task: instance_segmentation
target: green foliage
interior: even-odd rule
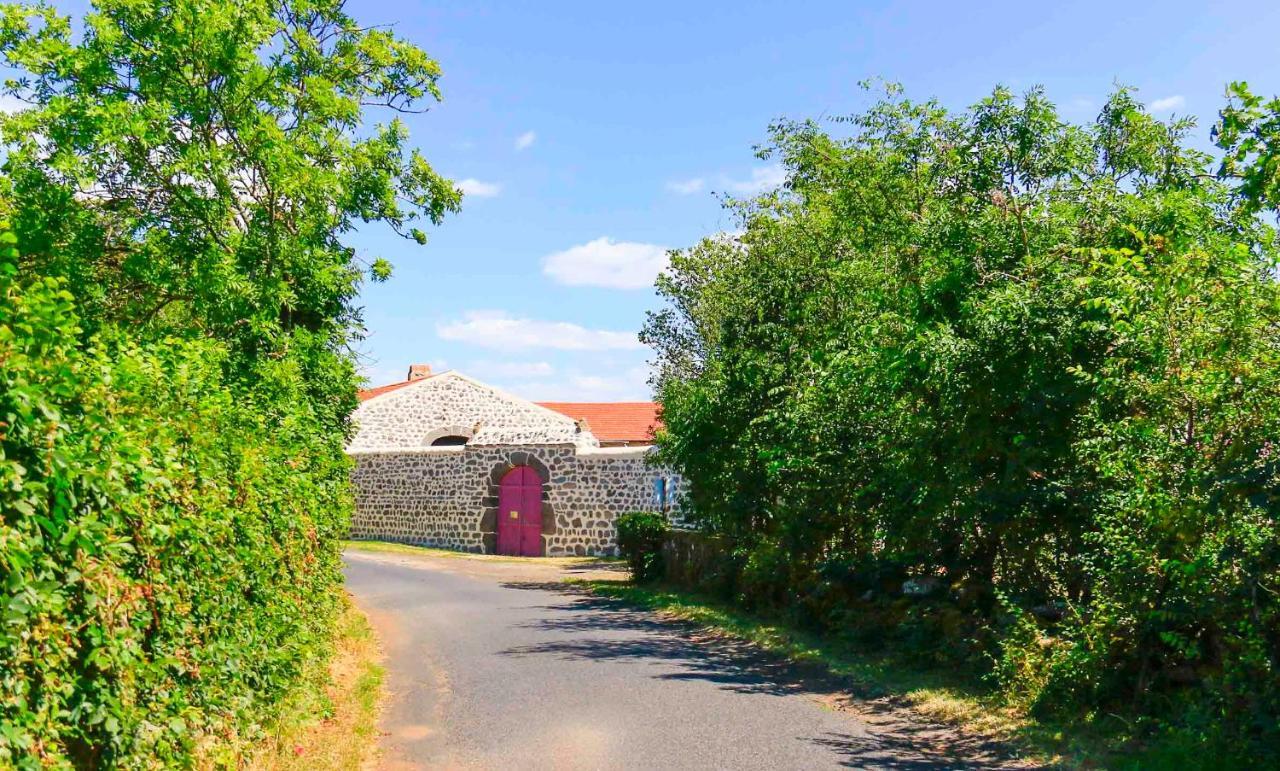
[[[460,202],[460,193],[406,145],[407,129],[398,119],[366,128],[362,120],[370,105],[413,112],[419,99],[437,95],[438,66],[420,51],[383,30],[361,27],[336,0],[159,1],[98,0],[81,37],[51,9],[4,5],[0,17],[0,53],[24,75],[9,81],[11,89],[36,104],[0,122],[8,153],[5,166],[24,268],[68,277],[89,323],[142,324],[156,333],[201,334],[227,341],[249,361],[290,347],[284,336],[298,329],[313,332],[324,347],[348,341],[358,320],[349,304],[363,272],[343,239],[359,222],[382,221],[409,240],[423,240],[415,222],[437,222]],[[353,398],[344,392],[328,418],[334,426],[345,420]],[[389,275],[385,263],[370,263],[375,278]]]
[[[24,767],[171,767],[231,763],[237,745],[253,738],[275,707],[330,645],[339,552],[352,504],[344,445],[357,384],[349,345],[361,332],[354,298],[363,271],[343,237],[359,221],[383,221],[408,238],[422,240],[413,221],[436,221],[458,205],[459,193],[407,145],[400,122],[362,129],[366,107],[414,110],[417,99],[437,97],[438,68],[425,54],[385,31],[362,28],[333,1],[100,0],[80,32],[50,8],[7,5],[0,9],[0,51],[17,74],[6,86],[33,106],[0,120],[6,150],[0,207],[8,218],[0,264],[0,713],[0,765]],[[390,275],[386,261],[373,261],[374,278]]]
[[[1275,206],[1264,183],[1243,184],[1274,164],[1274,143],[1240,144],[1239,136],[1266,136],[1275,113],[1225,113],[1221,140],[1236,159],[1227,178],[1208,173],[1213,159],[1188,147],[1189,121],[1156,121],[1122,88],[1089,125],[1067,125],[1038,89],[1020,98],[999,89],[961,115],[891,94],[864,113],[838,121],[843,137],[808,122],[776,124],[762,156],[780,159],[788,172],[785,187],[751,201],[730,202],[741,231],[676,253],[658,288],[669,304],[650,318],[643,336],[657,351],[665,425],[660,452],[688,478],[692,517],[731,543],[738,591],[746,601],[837,628],[860,615],[899,618],[885,640],[948,640],[974,663],[993,657],[1011,699],[1040,711],[1140,710],[1174,716],[1187,695],[1264,747],[1280,712],[1280,540],[1274,443],[1280,423],[1280,289],[1275,280],[1276,234],[1254,215]],[[897,599],[908,577],[938,578],[944,598],[915,605]]]
[[[650,582],[660,579],[663,574],[662,546],[669,530],[669,523],[664,515],[652,512],[631,512],[618,516],[616,523],[618,544],[623,557],[627,560],[634,580],[638,582]]]
[[[1224,152],[1220,173],[1225,177],[1238,179],[1241,204],[1247,211],[1256,212],[1280,209],[1280,97],[1266,101],[1252,93],[1246,83],[1237,82],[1229,85],[1227,91],[1230,103],[1221,111],[1219,123],[1214,127],[1214,137],[1218,145]]]
[[[221,377],[224,355],[214,343],[166,341],[140,347],[121,338],[96,337],[91,349],[82,348],[71,297],[58,279],[38,278],[23,283],[5,277],[0,349],[0,412],[5,421],[0,477],[5,608],[0,634],[1,752],[10,762],[97,767],[129,764],[146,757],[178,765],[201,738],[249,728],[291,684],[303,660],[328,638],[333,583],[340,580],[333,542],[343,534],[350,500],[341,480],[348,466],[339,446],[305,428],[313,415],[298,383],[273,383],[296,404],[283,423],[268,419],[256,398],[232,396]]]

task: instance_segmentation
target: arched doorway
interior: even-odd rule
[[[541,532],[542,526],[542,485],[538,475],[530,466],[522,465],[513,468],[502,477],[500,484],[496,529],[497,553],[502,555],[525,556],[542,556]]]

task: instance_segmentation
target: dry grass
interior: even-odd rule
[[[291,698],[286,701],[268,739],[248,761],[248,768],[257,771],[345,771],[370,767],[376,755],[377,719],[383,692],[383,669],[380,664],[378,643],[366,617],[344,593],[344,607],[336,628],[334,654],[326,667],[318,667]]]
[[[587,564],[616,563],[622,565],[623,559],[614,557],[510,557],[459,551],[439,548],[373,540],[347,540],[342,542],[342,548],[369,552],[401,554],[437,557],[464,560],[503,563],[528,563],[533,560],[540,564],[568,567]]]

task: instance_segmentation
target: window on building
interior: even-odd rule
[[[653,505],[658,511],[666,512],[674,508],[677,498],[676,479],[669,477],[661,476],[654,479],[653,498]]]
[[[435,439],[430,446],[463,446],[468,442],[468,437],[457,435],[447,435]]]

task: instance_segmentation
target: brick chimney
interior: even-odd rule
[[[426,364],[412,364],[409,369],[407,380],[414,381],[430,377],[431,373],[430,365]]]

